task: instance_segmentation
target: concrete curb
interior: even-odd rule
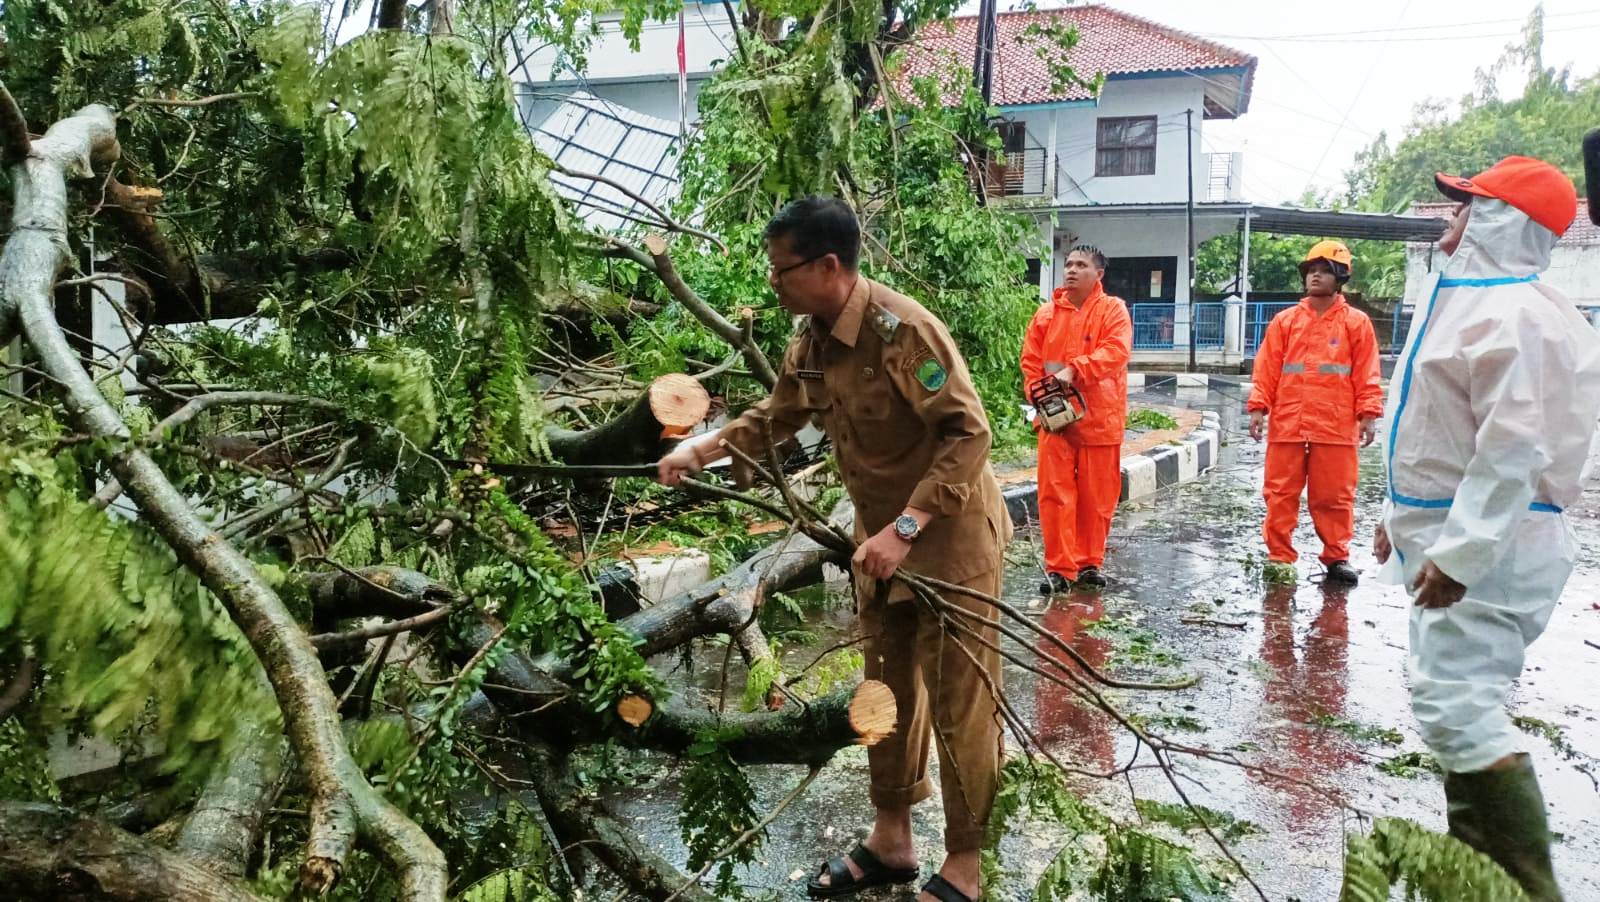
[[[1179,441],[1123,457],[1121,463],[1122,485],[1119,503],[1142,498],[1168,487],[1192,481],[1215,466],[1218,458],[1221,433],[1220,419],[1214,411],[1204,411],[1200,425]],[[1022,526],[1038,522],[1037,482],[1024,482],[1005,487],[1002,493],[1013,525]]]

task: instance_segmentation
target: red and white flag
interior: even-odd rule
[[[685,13],[684,8],[680,6],[678,21],[677,63],[678,67],[678,98],[680,114],[680,138],[686,139],[688,127],[686,47]]]

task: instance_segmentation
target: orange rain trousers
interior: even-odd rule
[[[1041,432],[1039,436],[1038,479],[1038,502],[1047,570],[1074,580],[1082,568],[1102,566],[1111,522],[1121,494],[1121,444],[1080,445],[1061,435]]]
[[[1264,534],[1270,561],[1292,563],[1298,559],[1291,539],[1298,520],[1302,491],[1307,494],[1307,505],[1316,531],[1323,544],[1320,560],[1326,565],[1349,558],[1349,544],[1354,530],[1354,505],[1358,475],[1358,450],[1355,445],[1296,442],[1275,442],[1269,440],[1265,462],[1264,496],[1266,503]]]

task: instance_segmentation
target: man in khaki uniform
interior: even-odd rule
[[[810,197],[787,205],[767,226],[770,282],[785,308],[809,319],[788,347],[772,395],[723,428],[715,439],[682,446],[659,461],[660,481],[670,486],[723,455],[722,441],[763,461],[768,419],[774,440],[783,440],[817,417],[831,438],[848,493],[856,507],[854,574],[865,646],[866,677],[887,683],[897,700],[898,720],[894,735],[869,749],[870,797],[877,814],[871,835],[848,854],[826,862],[809,887],[812,896],[843,896],[878,884],[910,882],[918,876],[909,807],[931,795],[926,759],[935,730],[946,822],[946,862],[919,899],[956,902],[979,896],[979,848],[995,791],[1002,750],[1000,715],[983,676],[1000,685],[999,654],[957,630],[944,630],[937,613],[889,577],[899,568],[999,596],[1003,550],[1012,530],[988,457],[991,432],[964,360],[942,322],[916,302],[858,274],[859,227],[851,208],[835,198]],[[945,599],[983,619],[959,618],[990,642],[998,641],[992,605],[951,593]]]

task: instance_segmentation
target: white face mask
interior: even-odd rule
[[[1549,267],[1551,253],[1559,239],[1552,231],[1533,221],[1523,212],[1498,199],[1474,197],[1469,218],[1460,243],[1445,268],[1445,274],[1452,278],[1481,278],[1505,276],[1520,277],[1542,272]]]

